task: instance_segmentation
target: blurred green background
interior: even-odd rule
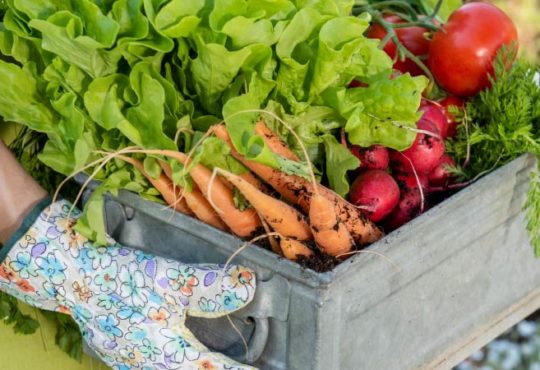
[[[518,28],[520,43],[520,53],[522,57],[540,66],[540,0],[494,0],[492,2],[503,9],[514,21]]]

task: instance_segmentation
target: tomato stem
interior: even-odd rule
[[[442,5],[443,0],[438,0],[435,7],[433,11],[427,18],[430,19],[434,19],[437,15],[439,12]]]
[[[385,29],[387,33],[381,42],[380,47],[382,49],[390,39],[393,41],[396,46],[399,56],[401,60],[408,58],[418,65],[430,80],[430,86],[433,86],[435,80],[431,72],[424,62],[404,46],[398,38],[394,26],[397,24],[393,24],[385,20],[382,15],[380,11],[373,11],[372,16],[374,21],[378,23]]]
[[[395,29],[399,28],[416,27],[420,27],[428,29],[432,31],[437,31],[441,28],[429,22],[425,22],[417,21],[416,22],[396,23],[390,25]]]
[[[415,21],[419,19],[416,11],[411,5],[406,2],[398,0],[388,0],[386,1],[382,1],[375,4],[363,5],[359,5],[355,6],[360,10],[366,11],[371,14],[371,10],[385,9],[391,7],[395,7],[400,8],[406,11]]]

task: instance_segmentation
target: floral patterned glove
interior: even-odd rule
[[[112,241],[110,247],[96,247],[89,241],[71,229],[72,223],[67,217],[71,205],[65,201],[56,202],[45,210],[50,201],[43,201],[27,218],[22,226],[0,252],[0,289],[36,307],[70,314],[77,322],[87,343],[113,369],[246,369],[251,368],[237,363],[222,355],[211,352],[184,326],[186,315],[210,318],[226,315],[243,307],[253,299],[255,288],[255,275],[250,269],[232,265],[223,272],[223,266],[211,265],[187,265],[120,246]],[[72,214],[73,221],[81,214],[76,209]]]

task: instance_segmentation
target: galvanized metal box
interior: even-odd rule
[[[540,306],[540,261],[535,259],[528,241],[522,209],[528,188],[529,173],[537,166],[533,156],[523,156],[480,180],[371,246],[369,250],[382,254],[388,259],[372,254],[359,254],[346,261],[330,272],[316,274],[255,245],[246,249],[233,261],[256,269],[259,283],[255,301],[233,317],[247,342],[250,351],[246,354],[239,336],[226,319],[209,320],[189,319],[188,325],[200,339],[210,347],[263,369],[330,369],[381,370],[448,369]],[[243,243],[239,239],[158,205],[141,199],[133,194],[125,192],[106,200],[106,216],[109,233],[121,243],[186,262],[223,263]]]

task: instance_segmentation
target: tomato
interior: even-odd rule
[[[442,29],[434,34],[429,50],[428,65],[435,78],[442,88],[454,95],[465,97],[474,95],[489,86],[488,74],[493,74],[493,61],[499,49],[504,45],[514,44],[516,54],[518,46],[518,37],[516,27],[508,16],[496,6],[486,3],[475,2],[466,4],[454,12]],[[510,66],[515,55],[508,62]]]
[[[398,38],[405,47],[415,55],[420,57],[421,59],[426,57],[428,53],[430,41],[425,37],[425,33],[430,32],[426,29],[421,27],[408,27],[395,29]],[[395,61],[394,68],[404,73],[409,72],[411,75],[416,76],[424,74],[423,70],[413,61],[408,58],[402,61],[397,58],[397,48],[395,44],[392,40],[389,40],[383,50]],[[370,27],[367,37],[372,38],[383,39],[387,33],[383,26],[375,24]],[[403,23],[406,22],[397,16],[388,15],[383,18],[390,23]]]
[[[447,121],[447,137],[454,137],[457,132],[457,126],[458,122],[454,116],[450,111],[451,106],[458,108],[463,108],[466,102],[460,98],[453,96],[449,96],[438,103],[443,107],[444,111]]]

